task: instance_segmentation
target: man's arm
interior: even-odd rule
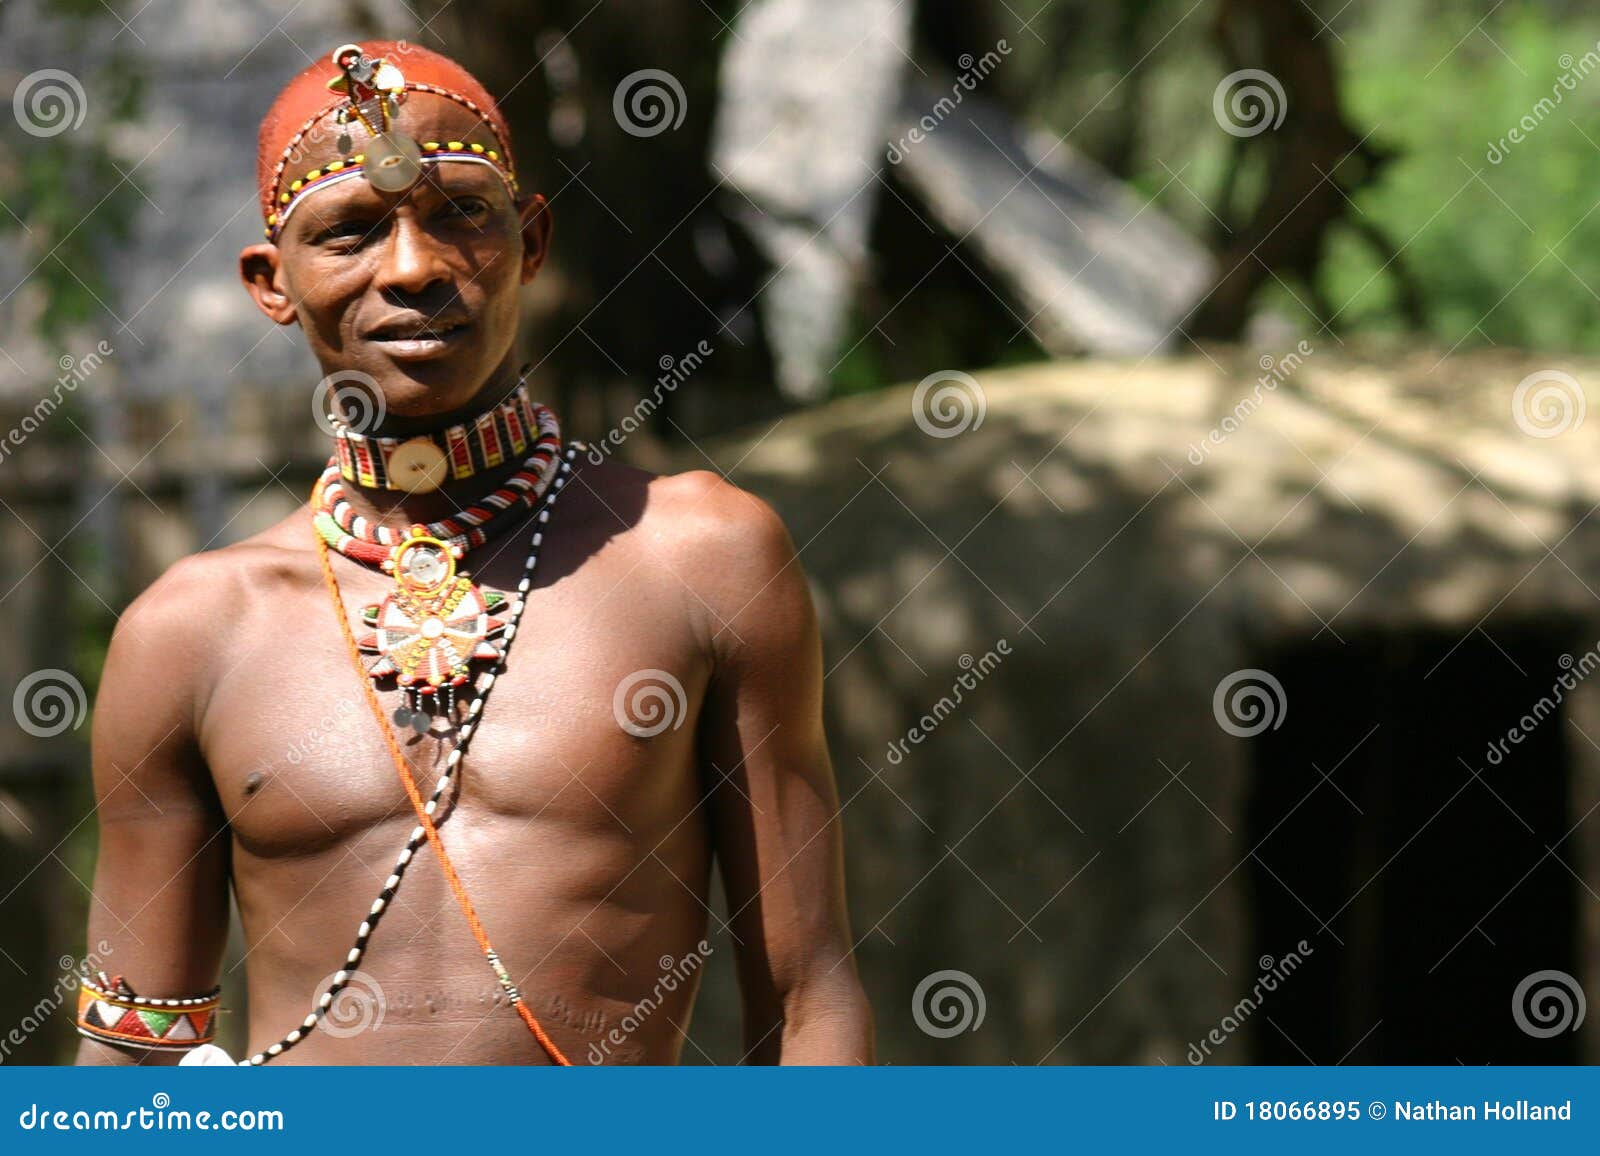
[[[168,998],[200,994],[217,983],[228,926],[229,834],[197,740],[199,694],[206,676],[202,633],[217,626],[206,617],[209,561],[189,558],[176,566],[125,611],[112,638],[94,710],[91,753],[100,839],[87,936],[92,950],[104,941],[100,964],[108,974],[121,974],[138,995]],[[78,1050],[78,1064],[173,1064],[186,1051],[124,1048],[85,1038]]]
[[[872,1015],[854,965],[845,897],[839,802],[822,722],[822,652],[815,611],[791,538],[775,512],[749,495],[715,479],[700,483],[711,524],[696,546],[715,665],[702,716],[701,742],[715,846],[728,899],[743,1006],[747,1062],[797,1064],[873,1063]]]

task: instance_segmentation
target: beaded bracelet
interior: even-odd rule
[[[103,972],[96,977],[80,976],[76,1024],[78,1032],[86,1037],[117,1045],[150,1048],[189,1048],[214,1040],[216,1016],[220,1005],[220,986],[203,995],[178,998],[143,997],[135,994],[121,976],[107,978]]]

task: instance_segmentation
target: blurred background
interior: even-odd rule
[[[524,181],[553,201],[556,251],[527,298],[526,354],[569,429],[652,471],[711,468],[774,503],[792,529],[824,623],[830,736],[844,807],[852,921],[887,1063],[1556,1063],[1600,1060],[1584,992],[1600,990],[1600,641],[1600,459],[1586,395],[1600,378],[1600,14],[1575,0],[1456,4],[1435,0],[655,0],[350,0],[8,0],[0,15],[0,391],[0,683],[9,697],[0,763],[0,1060],[43,1064],[71,1057],[70,990],[95,850],[85,722],[118,612],[178,556],[244,539],[302,503],[327,449],[310,417],[318,372],[293,331],[269,328],[236,284],[235,255],[260,236],[252,177],[256,123],[282,81],[344,40],[380,35],[440,49],[479,73],[514,125]],[[742,1057],[727,936],[719,937],[684,1060],[733,1063]],[[237,941],[224,984],[242,1007]]]

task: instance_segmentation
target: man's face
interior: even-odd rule
[[[498,172],[483,164],[447,162],[423,165],[423,178],[403,195],[381,193],[363,179],[351,179],[309,195],[296,206],[275,245],[252,246],[241,255],[245,281],[263,311],[281,323],[298,322],[325,373],[352,369],[372,376],[389,413],[403,418],[448,412],[470,402],[491,378],[510,369],[517,326],[519,288],[537,272],[548,236],[548,214],[540,197],[517,206]],[[497,146],[472,112],[446,99],[411,93],[394,125],[419,141],[465,141]],[[319,141],[286,176],[293,177],[346,155],[336,146],[341,130],[324,127]],[[352,122],[349,153],[363,152],[368,134]]]

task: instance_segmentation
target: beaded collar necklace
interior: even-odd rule
[[[525,380],[521,380],[510,395],[477,416],[444,429],[406,438],[364,435],[352,429],[341,414],[329,414],[340,477],[367,488],[416,493],[432,492],[449,479],[460,481],[526,455],[530,439],[543,447],[552,429],[559,431],[548,408],[530,401]]]
[[[536,503],[550,479],[561,442],[559,420],[546,406],[532,405],[537,433],[532,453],[524,460],[521,470],[496,491],[453,517],[426,524],[429,534],[465,551],[482,545],[526,507]],[[315,519],[319,532],[332,548],[366,564],[383,566],[394,558],[394,548],[406,539],[407,533],[373,523],[357,514],[347,499],[341,480],[347,476],[338,458],[331,459],[322,477],[323,499]]]
[[[456,732],[457,742],[431,795],[424,802],[369,677],[362,677],[363,692],[383,734],[390,757],[418,819],[390,874],[357,930],[355,941],[333,981],[298,1027],[243,1063],[258,1066],[270,1062],[314,1031],[352,977],[366,951],[370,937],[395,894],[414,855],[425,840],[433,844],[440,866],[479,946],[509,1002],[553,1062],[568,1067],[570,1063],[530,1010],[488,937],[441,840],[434,816],[447,789],[454,778],[496,679],[502,673],[526,603],[543,538],[544,529],[581,446],[574,442],[564,453],[547,488],[542,491],[543,507],[537,513],[527,559],[500,635],[501,645],[489,670],[479,678],[464,721]],[[319,530],[316,541],[323,576],[341,632],[359,674],[370,675],[361,656],[363,649],[349,623],[329,557],[329,543]],[[313,508],[322,505],[324,484],[320,479],[312,497]]]

